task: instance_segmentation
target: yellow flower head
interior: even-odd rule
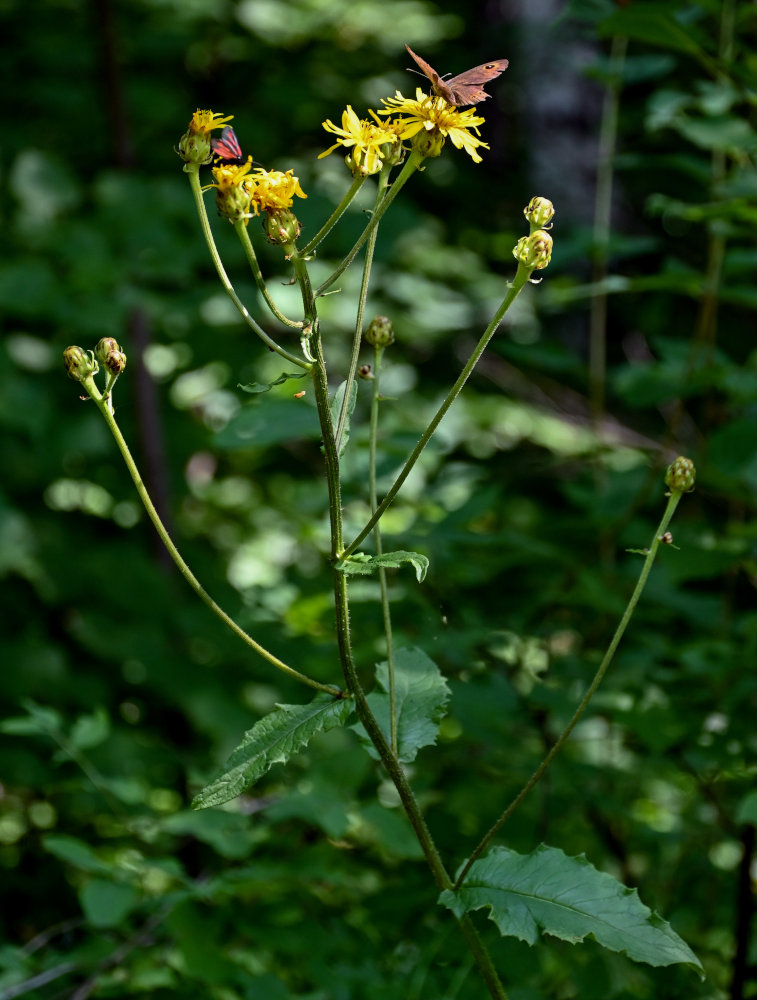
[[[386,108],[377,113],[385,115],[396,114],[400,116],[393,123],[404,139],[415,136],[423,130],[428,134],[416,141],[427,155],[438,155],[445,140],[448,136],[455,147],[464,149],[475,162],[482,162],[476,148],[489,149],[488,145],[478,138],[479,133],[478,126],[484,123],[485,119],[475,114],[475,108],[461,110],[447,103],[443,98],[426,95],[419,86],[415,99],[405,98],[398,90],[394,98],[383,99]]]
[[[199,109],[195,111],[189,124],[189,132],[194,135],[201,134],[206,136],[213,130],[222,127],[232,121],[234,116],[226,116],[207,110]]]
[[[290,208],[295,195],[303,199],[307,197],[300,185],[298,178],[293,175],[292,168],[285,173],[273,170],[267,171],[261,168],[256,168],[255,172],[246,179],[245,186],[249,193],[250,199],[250,206],[256,215],[261,211],[270,213]]]
[[[226,117],[208,110],[197,109],[193,115],[186,132],[180,139],[178,149],[179,154],[185,162],[185,171],[190,168],[195,169],[200,166],[210,163],[212,159],[210,136],[212,130],[223,126],[232,120],[233,116]]]
[[[318,156],[324,158],[341,145],[351,149],[345,161],[354,173],[368,175],[378,172],[383,164],[385,151],[381,148],[398,141],[397,134],[381,122],[373,111],[370,112],[375,121],[358,118],[352,107],[348,105],[342,116],[342,127],[335,126],[330,119],[323,122],[324,129],[338,136],[337,142]]]
[[[224,163],[214,167],[211,172],[216,182],[208,186],[217,189],[217,205],[219,214],[226,216],[232,223],[243,219],[248,220],[250,212],[250,193],[247,187],[250,171],[252,167],[252,161],[249,157],[245,164],[239,165]]]

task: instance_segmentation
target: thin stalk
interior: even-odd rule
[[[645,586],[661,542],[682,495],[679,491],[671,490],[666,508],[646,556],[639,578],[618,626],[596,673],[569,722],[529,780],[496,821],[472,852],[456,879],[455,889],[459,888],[475,860],[479,858],[491,840],[513,813],[540,779],[556,755],[562,748],[585,711],[603,678],[631,619]]]
[[[278,309],[269,292],[261,271],[249,234],[248,226],[241,220],[234,224],[235,231],[241,243],[257,286],[273,315],[283,324],[294,329],[301,330],[304,325],[302,321],[291,320]]]
[[[502,303],[469,358],[457,379],[419,440],[393,484],[364,527],[343,552],[339,553],[339,558],[345,558],[353,552],[367,536],[392,502],[443,418],[459,394],[512,303],[531,276],[533,270],[520,263],[515,276]]]
[[[620,89],[628,39],[617,35],[612,41],[607,82],[605,90],[600,129],[594,215],[592,284],[599,289],[591,299],[589,327],[589,390],[591,414],[596,426],[600,423],[605,404],[607,291],[604,287],[607,270],[614,174],[614,157],[617,139]]]
[[[201,224],[202,230],[216,270],[224,289],[248,325],[259,338],[273,351],[292,363],[307,370],[311,367],[309,363],[285,350],[265,332],[253,318],[237,295],[220,259],[208,219],[202,194],[202,190],[199,180],[199,170],[196,164],[187,164],[187,171]]]
[[[368,239],[358,302],[352,352],[345,385],[345,390],[337,424],[335,437],[337,452],[339,452],[349,409],[350,394],[352,389],[358,364],[362,335],[364,313],[370,280],[373,259],[378,232],[378,225],[372,231]],[[388,182],[390,167],[385,166],[380,173],[377,188],[374,210],[375,214],[385,194]]]
[[[176,547],[159,517],[113,414],[111,400],[100,393],[93,380],[89,379],[82,383],[102,414],[114,438],[146,511],[162,541],[181,574],[200,598],[232,631],[258,654],[279,670],[310,687],[336,697],[340,695],[339,689],[329,685],[325,685],[303,674],[286,664],[258,643],[241,628],[208,594],[191,571]]]
[[[332,273],[315,292],[316,298],[323,295],[352,262],[383,216],[404,185],[421,163],[424,157],[415,151],[411,151],[402,169],[386,195],[373,213],[369,222],[360,237],[344,259]]]
[[[378,574],[387,659],[388,681],[388,691],[390,706],[390,742],[393,754],[397,755],[398,749],[396,704],[392,625],[386,573],[384,567],[379,566]],[[376,459],[380,394],[380,379],[381,365],[384,348],[377,344],[374,348],[374,356],[369,441],[369,500],[372,512],[378,507],[376,477]],[[373,530],[374,543],[377,556],[383,554],[383,545],[380,524],[378,521]]]
[[[354,177],[350,188],[342,200],[318,232],[306,245],[299,253],[304,257],[310,255],[336,224],[354,199],[366,179],[362,174]]]

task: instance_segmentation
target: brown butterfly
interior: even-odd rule
[[[482,85],[496,78],[505,71],[509,63],[508,59],[496,60],[482,64],[444,81],[438,73],[406,44],[406,49],[423,72],[431,82],[434,92],[452,105],[460,107],[474,104],[487,99],[490,95],[485,92]]]

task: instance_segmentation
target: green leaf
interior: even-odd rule
[[[260,383],[252,382],[245,385],[238,384],[238,388],[247,393],[252,394],[258,394],[267,392],[272,388],[293,379],[301,379],[310,374],[307,370],[294,373],[290,372],[283,372],[279,377],[268,383]]]
[[[351,417],[355,407],[357,399],[357,384],[353,381],[347,406],[346,416],[339,451],[339,456],[342,456],[349,440],[350,432]],[[335,393],[331,401],[331,413],[334,430],[336,431],[345,391],[346,381],[340,384]]]
[[[217,447],[224,449],[258,449],[299,439],[310,439],[319,438],[321,433],[315,409],[300,400],[273,396],[265,401],[253,400],[243,406],[224,428],[216,434],[214,440]]]
[[[409,563],[414,566],[418,582],[422,582],[425,578],[429,565],[429,559],[424,555],[410,551],[399,550],[375,556],[360,552],[355,553],[336,563],[336,569],[349,575],[366,575],[376,572],[380,567],[387,568],[398,568],[405,563]]]
[[[99,879],[95,879],[86,883],[82,888],[79,895],[81,905],[88,922],[94,927],[105,928],[117,926],[140,902],[140,893],[133,887]]]
[[[435,744],[440,722],[446,713],[446,706],[450,692],[446,680],[435,663],[420,649],[413,647],[397,649],[394,658],[394,683],[399,759],[404,763],[413,761],[422,747]],[[367,696],[367,700],[388,742],[390,738],[390,711],[388,662],[377,664],[376,675],[377,689]],[[362,725],[358,724],[354,728],[372,757],[379,757]]]
[[[111,865],[102,860],[92,849],[88,844],[74,837],[63,835],[52,834],[42,837],[43,846],[49,853],[81,870],[95,874],[107,874],[116,868],[115,863]]]
[[[736,821],[741,824],[747,824],[757,825],[757,791],[751,791],[743,798],[739,804],[736,815]]]
[[[503,847],[496,848],[486,857],[474,863],[459,891],[445,890],[438,899],[460,918],[469,912],[484,907],[490,907],[490,916],[504,936],[514,936],[532,945],[539,939],[540,931],[572,943],[591,937],[610,950],[626,954],[629,958],[655,966],[684,963],[704,976],[701,963],[686,944],[661,917],[642,904],[635,889],[628,889],[608,874],[597,871],[583,856],[569,857],[557,849],[542,845],[526,856]]]
[[[336,700],[322,693],[307,705],[282,705],[262,719],[246,733],[241,744],[234,750],[216,777],[196,795],[192,803],[192,808],[205,808],[222,804],[238,796],[276,763],[283,763],[303,748],[316,733],[344,725],[352,709],[350,700]]]
[[[708,55],[695,38],[691,25],[684,26],[674,18],[675,8],[655,0],[652,2],[638,2],[629,7],[618,10],[600,24],[598,29],[600,36],[624,36],[639,41],[662,46],[667,49],[686,53],[695,57],[706,63],[710,61]]]

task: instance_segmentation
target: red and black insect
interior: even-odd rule
[[[215,156],[223,162],[230,164],[241,165],[247,161],[243,155],[241,146],[234,130],[231,126],[225,126],[222,130],[219,139],[211,138],[211,147]]]

